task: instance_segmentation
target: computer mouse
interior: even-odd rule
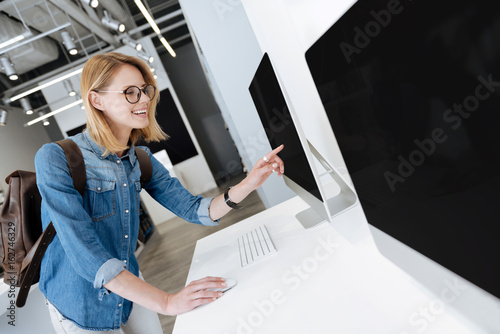
[[[237,283],[238,282],[234,279],[230,278],[226,278],[225,280],[226,286],[224,287],[212,289],[206,289],[209,291],[216,291],[225,292],[234,287]]]

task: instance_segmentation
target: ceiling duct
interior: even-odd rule
[[[39,67],[42,65],[55,60],[58,58],[58,49],[56,43],[52,40],[46,37],[45,37],[14,49],[8,52],[8,55],[15,67],[17,74],[22,74]],[[26,29],[23,24],[12,19],[3,14],[0,13],[0,43],[7,41],[26,32]]]

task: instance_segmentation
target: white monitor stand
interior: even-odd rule
[[[326,221],[331,222],[334,217],[350,208],[357,203],[357,197],[352,187],[347,184],[336,169],[321,155],[309,141],[307,141],[308,147],[314,158],[323,166],[325,172],[321,174],[318,173],[308,151],[306,153],[323,201],[321,201],[289,178],[284,175],[284,180],[288,187],[292,190],[306,202],[310,205],[310,208],[300,212],[295,216],[305,229],[316,226],[321,223]],[[334,196],[329,195],[328,187],[335,186],[333,183],[325,184],[321,179],[325,175],[329,175],[340,189],[340,192]]]

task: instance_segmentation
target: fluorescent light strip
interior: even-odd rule
[[[161,33],[159,28],[150,14],[144,5],[141,0],[134,0],[134,1],[139,8],[143,15],[151,26],[157,35],[160,35]]]
[[[61,112],[73,107],[77,105],[82,103],[83,101],[81,98],[80,100],[73,102],[65,106],[55,110],[51,112],[37,118],[25,124],[25,126],[30,126],[43,120]]]
[[[83,67],[79,69],[74,71],[55,79],[33,88],[29,90],[8,99],[7,102],[13,102],[17,100],[33,93],[47,87],[64,80],[68,78],[78,74],[82,72],[83,68]]]
[[[175,52],[167,41],[162,35],[160,38],[160,40],[165,47],[171,55],[172,57],[176,57],[176,53]]]
[[[0,43],[0,49],[1,49],[17,42],[25,38],[25,36],[23,35],[19,35],[15,37],[4,42]]]
[[[160,40],[172,57],[176,57],[176,54],[165,38],[161,35],[161,32],[159,28],[150,14],[144,5],[141,0],[134,0],[134,1],[154,31],[158,36]]]

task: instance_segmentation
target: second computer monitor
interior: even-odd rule
[[[310,205],[311,209],[301,212],[297,217],[303,226],[307,228],[314,226],[323,221],[331,221],[332,216],[351,206],[355,201],[354,193],[339,177],[308,141],[304,135],[297,120],[289,108],[268,54],[264,54],[249,89],[270,144],[274,148],[284,144],[286,148],[279,154],[285,163],[284,180],[288,187]],[[334,198],[327,198],[314,163],[313,156],[321,163],[326,164],[325,168],[331,172],[335,181],[341,188],[340,194]]]

